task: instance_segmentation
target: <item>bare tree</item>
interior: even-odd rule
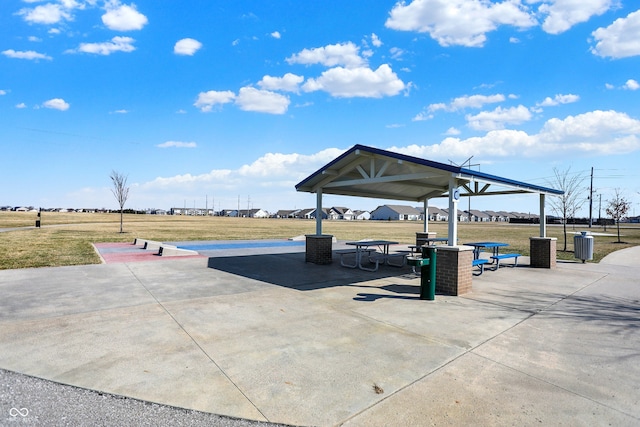
[[[129,188],[127,185],[127,178],[129,177],[115,171],[112,171],[110,177],[112,181],[114,188],[111,190],[115,197],[119,205],[120,209],[120,233],[123,233],[123,209],[126,202],[129,196]]]
[[[632,204],[624,198],[621,193],[619,188],[616,188],[613,199],[608,200],[608,205],[606,209],[606,213],[614,220],[617,225],[617,231],[618,243],[622,243],[620,237],[620,220],[624,219]]]
[[[548,183],[553,187],[561,190],[565,193],[561,196],[549,198],[549,203],[553,211],[562,218],[564,237],[564,247],[563,251],[567,252],[567,222],[569,218],[574,219],[577,211],[582,207],[586,200],[580,196],[579,191],[583,186],[585,176],[579,173],[571,175],[570,171],[570,167],[562,171],[554,167],[554,178]]]

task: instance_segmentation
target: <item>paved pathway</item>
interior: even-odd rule
[[[0,271],[0,368],[87,389],[195,410],[254,420],[301,425],[533,425],[638,425],[640,421],[640,343],[639,326],[640,276],[635,263],[637,247],[624,256],[598,264],[563,262],[554,270],[530,269],[525,258],[520,268],[505,268],[474,278],[474,292],[463,297],[437,296],[433,302],[419,300],[419,280],[406,269],[383,267],[376,274],[332,266],[306,264],[302,253],[254,255],[86,266]],[[61,413],[49,412],[27,394],[16,394],[1,388],[0,424],[22,417],[11,409],[30,408],[30,419],[55,425]],[[91,419],[108,425],[110,418],[102,413]],[[12,371],[3,375],[15,381]]]

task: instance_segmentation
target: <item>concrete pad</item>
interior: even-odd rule
[[[559,425],[582,426],[607,425],[628,426],[637,425],[637,419],[590,399],[503,365],[497,362],[474,354],[468,353],[375,406],[345,422],[343,426],[386,426],[390,425],[423,426],[468,426]]]
[[[589,289],[570,296],[525,322],[511,329],[475,350],[476,353],[517,370],[635,417],[640,417],[640,351],[640,311],[637,300],[629,300],[612,294],[605,296]],[[638,282],[633,285],[638,289]]]
[[[187,302],[166,303],[166,307],[242,391],[270,421],[300,425],[334,425],[354,413],[363,410],[383,398],[385,394],[375,394],[374,385],[379,385],[387,394],[401,389],[459,354],[461,350],[371,319],[323,305],[318,300],[288,289],[274,287],[245,294],[240,298],[232,295]]]
[[[227,377],[159,304],[148,305],[101,311],[89,314],[74,315],[19,322],[4,322],[0,331],[3,350],[0,354],[0,364],[3,368],[67,384],[180,407],[260,420],[264,418]]]
[[[244,293],[262,289],[270,285],[251,279],[212,269],[207,267],[208,259],[204,258],[184,259],[180,258],[159,263],[134,263],[127,265],[131,272],[144,287],[161,303],[172,301],[196,299],[222,295],[236,295],[240,297]]]
[[[553,269],[537,269],[524,266],[513,268],[502,268],[497,271],[486,271],[483,275],[474,277],[472,292],[461,297],[534,313],[539,312],[569,295],[602,279],[607,273],[595,271],[588,269],[575,270]]]
[[[140,286],[128,267],[124,264],[79,266],[0,271],[0,322],[59,316],[96,311],[125,306],[134,306],[156,302],[154,298]]]
[[[640,422],[638,372],[640,284],[635,263],[628,265],[559,262],[556,269],[505,268],[474,278],[473,292],[462,297],[437,296],[435,301],[419,301],[419,278],[408,268],[381,267],[376,273],[330,265],[306,264],[304,252],[278,253],[258,247],[250,251],[208,259],[183,257],[168,260],[89,266],[0,271],[0,367],[53,380],[152,401],[250,419],[309,425],[336,425],[348,420],[351,425],[462,425],[597,424],[636,425]]]

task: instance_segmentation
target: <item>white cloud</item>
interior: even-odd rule
[[[389,49],[392,59],[399,60],[401,60],[402,56],[406,53],[405,50],[402,49],[397,47],[393,47]]]
[[[207,186],[214,182],[218,183],[221,185],[230,181],[232,170],[214,170],[203,174],[193,175],[189,173],[167,177],[158,177],[151,181],[141,184],[139,188],[143,191],[147,191],[158,190],[165,191],[173,189],[182,190],[188,190],[201,185]]]
[[[412,121],[424,121],[428,120],[433,119],[434,115],[423,111],[423,112],[418,113],[417,115],[412,118]]]
[[[243,111],[250,111],[274,114],[283,114],[287,111],[290,101],[288,97],[277,93],[265,90],[260,90],[249,86],[241,88],[235,101],[236,105]]]
[[[623,87],[628,90],[635,90],[633,91],[640,89],[640,85],[637,81],[633,79],[629,79],[625,84]]]
[[[445,133],[445,135],[449,135],[453,136],[458,135],[462,132],[460,130],[454,127],[450,127]]]
[[[574,116],[569,116],[564,119],[553,118],[547,121],[538,133],[530,135],[523,131],[513,130],[491,130],[483,136],[462,139],[451,137],[446,138],[437,144],[426,146],[393,147],[390,150],[427,158],[444,160],[453,157],[463,158],[481,154],[485,159],[512,157],[548,157],[555,158],[564,154],[573,156],[626,154],[640,150],[640,121],[632,118],[626,114],[614,111],[601,111],[597,110]]]
[[[28,108],[26,107],[28,106],[24,103],[20,103],[16,105],[15,108],[20,109]]]
[[[113,111],[113,113],[118,114],[127,114],[131,111],[129,111],[125,109],[120,109]]]
[[[610,57],[616,59],[640,55],[640,10],[628,14],[627,18],[621,18],[617,19],[609,26],[605,28],[599,28],[592,33],[596,43],[590,50],[594,54],[603,57]]]
[[[43,107],[51,109],[55,109],[61,111],[65,111],[69,109],[70,108],[70,104],[69,104],[62,99],[60,98],[55,98],[44,102]]]
[[[179,148],[196,148],[197,144],[194,142],[171,141],[170,141],[166,141],[166,142],[159,144],[157,144],[157,147],[162,148],[168,148],[172,147]]]
[[[99,43],[81,43],[78,48],[65,51],[65,53],[86,53],[102,55],[109,55],[115,52],[133,52],[136,48],[132,45],[136,40],[130,37],[116,36],[111,41]]]
[[[231,91],[218,91],[210,90],[212,91],[203,92],[199,93],[198,97],[194,105],[194,106],[198,108],[204,112],[208,112],[212,111],[213,107],[219,105],[223,105],[231,102],[235,99],[236,95]]]
[[[194,39],[190,38],[185,38],[178,41],[174,46],[174,53],[178,55],[183,55],[192,56],[202,47],[202,43]]]
[[[503,129],[508,124],[520,124],[531,119],[532,115],[528,108],[521,105],[516,107],[504,108],[498,107],[492,111],[484,111],[474,115],[468,115],[465,117],[470,128],[477,130],[490,130]]]
[[[280,32],[276,31],[275,31],[271,33],[270,36],[276,39],[280,39],[281,37],[281,36]]]
[[[372,44],[376,47],[379,47],[383,45],[383,44],[379,37],[374,33],[372,33],[371,36],[371,40]]]
[[[53,58],[45,54],[40,53],[33,51],[16,51],[12,49],[2,51],[2,54],[10,58],[33,60],[45,59],[43,60],[52,60]]]
[[[540,134],[543,135],[546,142],[552,142],[562,144],[597,144],[599,139],[605,141],[613,138],[617,135],[633,136],[637,138],[640,134],[640,121],[633,119],[626,114],[613,111],[602,111],[599,110],[575,116],[569,116],[562,120],[555,118],[546,122]]]
[[[478,95],[464,96],[456,98],[449,104],[449,110],[456,111],[468,108],[481,108],[487,104],[503,102],[505,100],[505,96],[502,94],[486,95]]]
[[[576,24],[587,21],[593,16],[601,15],[611,8],[613,0],[582,0],[578,1],[572,0],[545,0],[538,10],[541,14],[547,15],[542,25],[542,29],[546,32],[552,34],[559,34],[569,29]]]
[[[5,90],[0,90],[0,96],[6,95],[8,92]]]
[[[159,177],[140,185],[140,189],[147,192],[176,190],[181,195],[183,190],[192,190],[196,194],[206,194],[206,191],[210,191],[211,183],[215,183],[217,188],[231,191],[234,194],[238,194],[239,188],[245,188],[249,191],[256,191],[256,186],[285,188],[291,190],[296,183],[308,176],[309,172],[317,169],[339,156],[344,150],[333,148],[327,148],[317,153],[306,155],[295,153],[267,153],[248,164],[242,165],[235,169],[227,169],[213,170],[206,173],[193,175],[189,173],[166,177]]]
[[[50,25],[58,23],[64,20],[72,20],[73,18],[69,11],[64,8],[61,4],[48,3],[44,5],[39,5],[34,8],[22,8],[17,14],[24,17],[23,18],[26,22],[40,24]]]
[[[324,47],[309,49],[304,49],[300,52],[285,59],[288,64],[301,64],[305,65],[318,64],[324,65],[330,67],[341,65],[350,68],[361,67],[367,63],[359,54],[359,48],[352,41],[344,44],[340,44],[328,45]]]
[[[520,28],[527,28],[537,25],[533,15],[517,1],[507,1],[496,3],[480,0],[414,0],[408,4],[399,1],[393,8],[385,24],[387,28],[404,31],[416,31],[422,33],[427,33],[441,45],[446,46],[459,45],[471,47],[482,47],[486,40],[486,33],[496,30],[500,25],[508,25]]]
[[[366,67],[352,68],[335,67],[324,72],[319,78],[309,79],[303,86],[303,91],[310,92],[320,90],[326,91],[335,97],[344,98],[358,97],[375,98],[380,98],[384,96],[392,96],[396,95],[405,89],[405,85],[397,76],[388,64],[384,64],[374,71]]]
[[[565,104],[577,102],[581,98],[577,95],[571,94],[558,94],[553,98],[547,97],[541,102],[535,105],[542,107],[556,106],[561,104]]]
[[[273,77],[266,74],[258,84],[262,89],[271,90],[277,90],[298,93],[299,91],[299,86],[304,80],[304,76],[299,76],[291,73],[287,73],[282,77]]]
[[[441,110],[452,112],[463,110],[469,108],[473,108],[477,109],[482,107],[487,104],[497,103],[505,101],[506,97],[502,94],[496,94],[492,95],[473,95],[469,96],[467,95],[455,98],[448,104],[442,103],[435,103],[428,106],[427,110],[430,114]]]
[[[118,31],[129,31],[142,29],[148,22],[147,17],[138,11],[135,4],[127,5],[123,5],[117,0],[112,0],[107,2],[105,6],[106,12],[102,17],[102,21],[107,28]]]

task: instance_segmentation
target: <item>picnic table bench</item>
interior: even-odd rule
[[[479,272],[477,273],[472,273],[477,276],[481,275],[484,271],[484,264],[490,263],[488,259],[482,259],[478,258],[480,259],[473,259],[472,262],[472,267],[480,266],[479,267]]]
[[[340,257],[340,262],[341,266],[349,268],[354,268],[358,267],[358,252],[362,253],[366,252],[369,257],[372,253],[377,251],[374,249],[362,249],[358,250],[354,248],[355,249],[344,249],[335,251]],[[344,255],[354,255],[355,259],[354,264],[348,264],[344,262]]]
[[[498,269],[500,265],[500,261],[506,259],[514,258],[515,262],[511,265],[509,266],[513,267],[516,267],[518,262],[518,257],[521,256],[519,253],[507,253],[505,254],[499,254],[491,256],[490,258],[496,262],[495,266],[494,271]]]

